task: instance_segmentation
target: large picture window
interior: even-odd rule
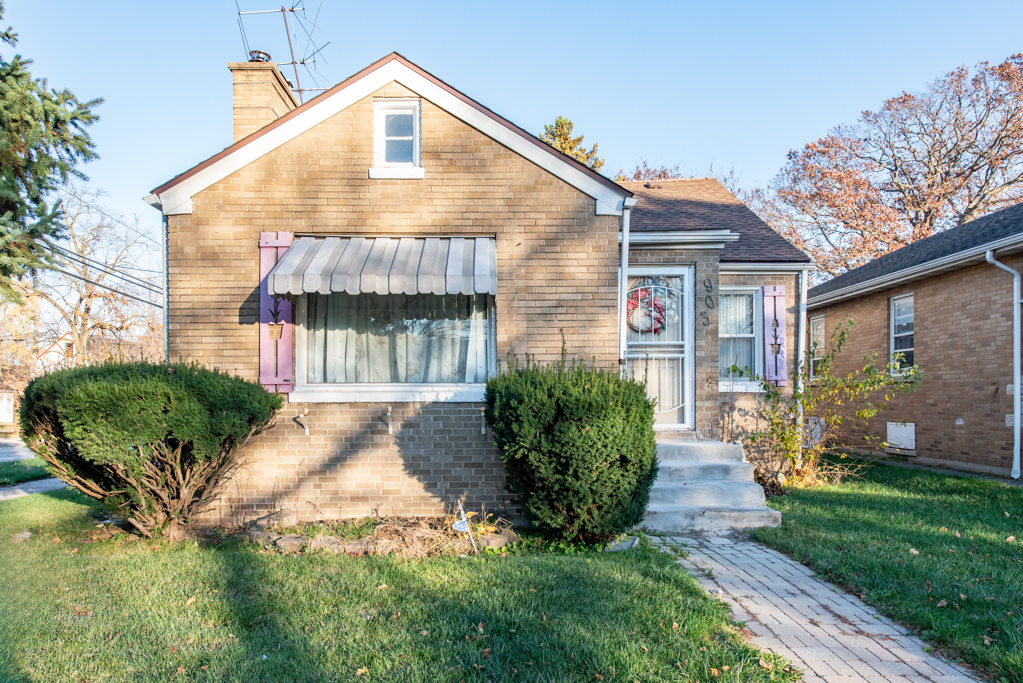
[[[755,386],[746,370],[756,376],[763,375],[760,335],[758,293],[757,289],[731,290],[722,289],[719,300],[719,385],[722,389],[741,390],[752,390]],[[731,371],[733,365],[744,371],[743,377]]]
[[[912,294],[891,298],[891,332],[890,347],[893,364],[892,375],[904,375],[915,364],[914,317],[914,298]],[[897,362],[898,367],[894,367]]]
[[[489,323],[491,304],[488,294],[450,295],[420,294],[359,294],[307,294],[305,319],[306,339],[306,380],[308,384],[401,384],[486,383],[492,353]]]

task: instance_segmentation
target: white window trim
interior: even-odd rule
[[[752,369],[756,376],[763,376],[764,370],[763,319],[763,303],[762,286],[722,286],[719,291],[719,295],[736,294],[753,294],[754,344],[754,360],[757,367]],[[764,389],[761,383],[747,379],[721,379],[719,374],[719,393],[763,393]],[[720,327],[720,312],[719,314],[719,329],[718,344],[721,338]],[[716,371],[720,374],[720,362]]]
[[[822,345],[817,346],[817,352],[824,352],[827,342],[827,335],[825,319],[825,315],[819,315],[809,318],[807,327],[809,338],[807,346],[807,350],[811,352],[811,364],[809,368],[809,381],[813,383],[816,379],[813,367],[812,361],[818,359],[813,347],[814,340],[813,329],[815,323],[819,322],[823,330],[823,334]]]
[[[374,165],[369,170],[369,179],[425,179],[425,171],[421,162],[421,103],[419,99],[401,98],[387,98],[374,100]],[[384,159],[384,149],[385,115],[396,112],[413,113],[413,161],[408,163],[387,163]]]
[[[467,402],[478,403],[484,400],[485,383],[370,383],[314,384],[307,381],[307,356],[308,344],[306,324],[308,295],[303,295],[296,298],[294,309],[295,349],[295,373],[293,389],[289,396],[289,403],[353,403],[398,402],[418,403],[435,402]],[[496,376],[496,305],[489,306],[487,338],[488,364],[488,377]]]
[[[914,298],[914,292],[908,292],[889,298],[889,362],[891,362],[895,354],[895,303],[901,300]],[[891,374],[892,377],[905,379],[911,377],[912,371],[908,368],[896,370],[892,367]],[[914,338],[914,342],[912,350],[914,351],[914,364],[915,362],[915,338],[916,334],[915,315],[915,299],[914,302],[914,312],[913,316],[914,328],[913,334]]]

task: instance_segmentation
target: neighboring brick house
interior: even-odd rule
[[[896,400],[884,417],[870,424],[866,433],[877,443],[886,442],[888,452],[906,454],[913,460],[1019,477],[1018,433],[1014,439],[1013,276],[986,260],[989,251],[992,258],[1017,271],[1023,268],[1023,208],[1021,204],[991,214],[901,248],[811,289],[808,296],[809,336],[821,346],[843,319],[853,318],[853,328],[845,348],[836,361],[836,372],[854,371],[868,353],[876,352],[882,364],[895,352],[903,353],[906,364],[916,364],[922,373],[916,392]]]
[[[465,492],[471,506],[504,507],[503,468],[480,415],[485,382],[510,355],[546,363],[560,358],[563,337],[570,357],[649,374],[660,429],[712,438],[719,436],[719,345],[784,381],[800,338],[800,290],[809,261],[713,179],[616,184],[558,151],[394,53],[299,107],[283,77],[271,63],[233,63],[235,144],[154,190],[146,200],[163,212],[167,260],[167,355],[224,369],[289,396],[276,425],[245,447],[245,465],[214,514],[255,514],[278,504],[296,509],[300,519],[380,514],[437,514]],[[719,340],[719,312],[728,306],[728,329]],[[623,294],[622,254],[629,254]]]

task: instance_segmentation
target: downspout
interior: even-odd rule
[[[630,220],[631,208],[636,205],[637,200],[633,198],[626,198],[623,202],[623,209],[621,221],[622,240],[621,251],[621,265],[619,275],[619,366],[620,374],[624,377],[625,369],[626,345],[626,308],[630,235]]]
[[[163,317],[163,348],[164,362],[169,364],[169,277],[168,254],[168,241],[169,219],[165,214],[161,221],[161,241],[162,263]]]
[[[804,387],[804,374],[807,370],[803,366],[805,362],[806,341],[807,297],[807,275],[805,270],[801,270],[798,275],[800,291],[799,300],[799,310],[797,323],[796,366],[797,370],[796,389],[801,395]],[[801,400],[798,404],[798,418],[801,428],[803,421],[803,404]]]
[[[1021,398],[1020,394],[1021,386],[1021,313],[1020,309],[1021,299],[1021,276],[1019,272],[995,260],[993,251],[989,249],[986,253],[987,262],[1000,268],[1013,276],[1013,375],[1014,379],[1013,390],[1013,462],[1010,476],[1014,479],[1020,479]]]

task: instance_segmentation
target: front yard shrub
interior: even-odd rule
[[[643,519],[657,470],[653,424],[653,406],[642,383],[619,377],[617,373],[581,365],[566,366],[564,361],[550,366],[534,365],[513,369],[488,381],[485,394],[486,418],[506,468],[506,485],[523,513],[539,532],[552,539],[588,543],[603,541],[636,525]]]
[[[114,363],[59,371],[31,381],[26,388],[20,410],[21,426],[25,441],[62,481],[118,510],[144,535],[178,540],[189,521],[216,498],[237,466],[236,450],[269,425],[282,404],[281,396],[268,393],[259,385],[220,372],[188,364]]]

